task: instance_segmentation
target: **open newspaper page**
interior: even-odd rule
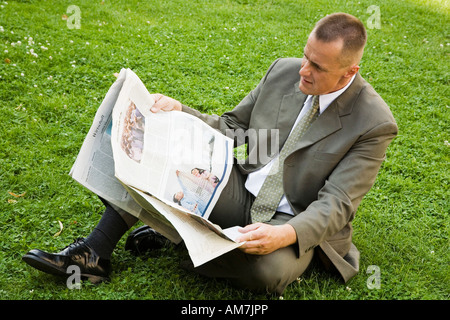
[[[151,96],[137,76],[130,69],[122,69],[117,80],[110,89],[99,109],[70,174],[73,178],[120,210],[130,213],[149,225],[175,243],[184,240],[194,265],[198,266],[239,246],[234,240],[238,237],[237,227],[223,230],[207,220],[211,211],[228,179],[233,161],[232,150],[232,140],[215,131],[200,120],[187,114],[179,112],[158,113],[154,114],[149,111],[153,102]]]
[[[142,207],[156,208],[175,228],[183,239],[195,267],[241,245],[233,241],[235,237],[229,233],[236,228],[225,231],[207,220],[220,194],[228,180],[233,165],[233,141],[195,117],[181,112],[166,112],[152,113],[150,109],[154,103],[152,97],[136,74],[127,68],[126,77],[112,113],[113,121],[111,135],[111,142],[114,156],[115,174],[129,192]]]

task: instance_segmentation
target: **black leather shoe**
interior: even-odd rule
[[[110,260],[100,258],[94,250],[87,245],[83,238],[78,238],[71,244],[56,254],[48,253],[38,249],[34,249],[30,251],[22,257],[22,260],[31,266],[39,270],[50,274],[64,276],[70,276],[67,272],[68,266],[75,265],[80,268],[81,278],[87,279],[95,284],[105,281],[109,281],[109,275],[111,271],[111,265]]]
[[[126,240],[125,249],[138,256],[144,254],[149,251],[163,248],[170,245],[170,241],[152,228],[148,226],[143,226],[138,228],[137,228],[130,233]]]

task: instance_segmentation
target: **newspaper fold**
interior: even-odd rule
[[[176,244],[184,240],[194,266],[198,266],[242,245],[234,241],[238,236],[237,227],[223,229],[207,220],[229,177],[233,162],[233,141],[195,117],[181,112],[167,112],[151,113],[150,108],[154,102],[152,97],[136,74],[129,69],[122,69],[117,79],[109,90],[99,108],[70,173],[75,180],[111,204],[116,210],[128,212],[156,230]]]

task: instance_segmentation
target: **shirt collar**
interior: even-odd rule
[[[344,92],[351,84],[355,78],[356,74],[355,74],[351,79],[347,85],[341,89],[334,92],[328,94],[324,94],[319,96],[320,110],[320,114],[324,112],[332,102]],[[308,96],[308,100],[312,99],[312,95]]]

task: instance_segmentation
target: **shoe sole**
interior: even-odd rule
[[[24,262],[36,269],[46,273],[58,276],[69,276],[69,273],[62,269],[56,267],[34,255],[30,254],[27,254],[22,257],[22,259]],[[90,282],[94,284],[98,284],[102,282],[108,282],[110,281],[109,277],[104,277],[96,275],[81,273],[80,275],[82,279],[86,279],[90,281]]]

